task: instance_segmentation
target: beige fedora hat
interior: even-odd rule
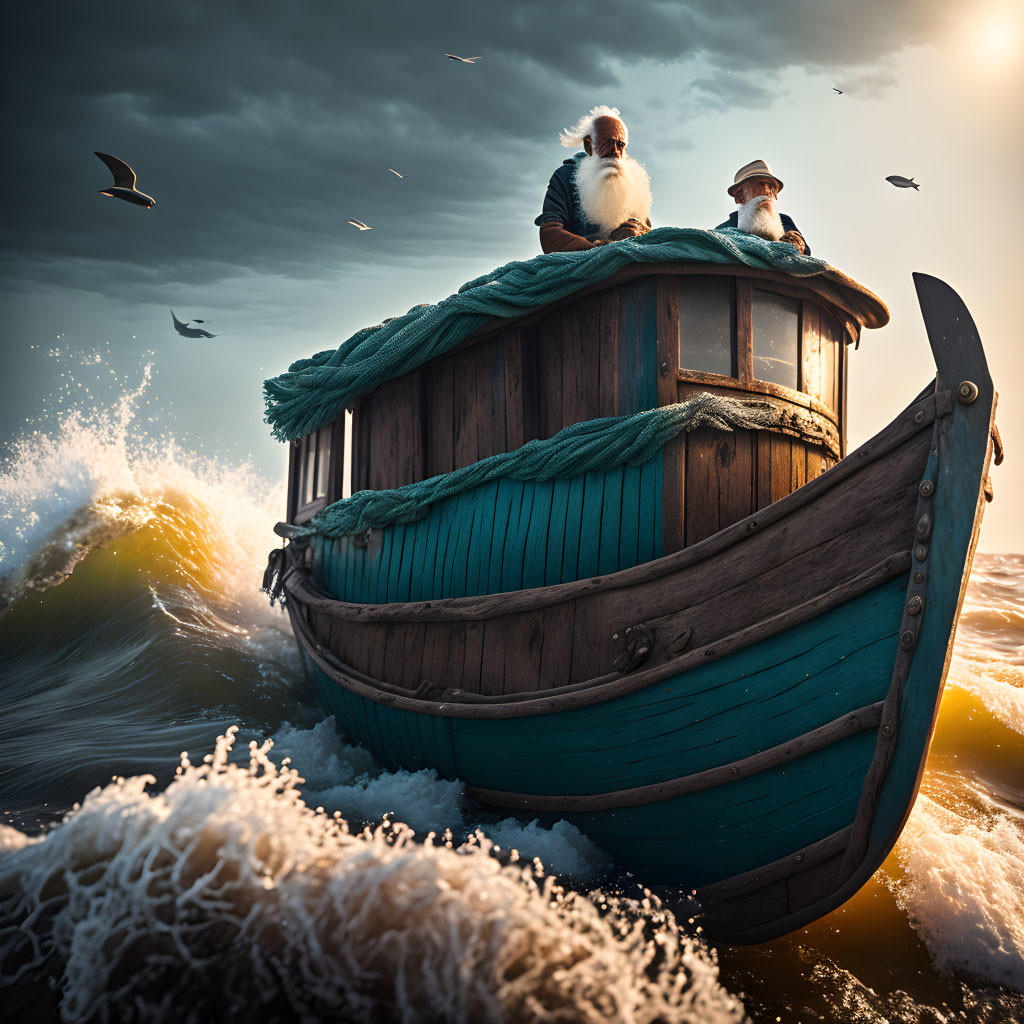
[[[727,189],[729,195],[735,196],[737,188],[742,182],[754,178],[767,178],[774,181],[779,192],[783,189],[783,182],[775,176],[768,164],[762,160],[755,160],[740,168],[735,174],[733,185]]]

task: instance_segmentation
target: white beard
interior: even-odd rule
[[[771,241],[779,241],[785,232],[775,201],[767,196],[761,195],[755,197],[740,207],[738,214],[738,229]]]
[[[605,236],[631,217],[646,223],[649,216],[652,200],[649,178],[643,166],[629,156],[623,156],[619,160],[589,156],[582,158],[577,167],[575,181],[582,211],[586,220],[598,226]]]

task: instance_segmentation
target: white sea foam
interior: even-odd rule
[[[508,1021],[728,1022],[742,1020],[743,1006],[720,986],[714,957],[678,929],[673,916],[648,895],[637,901],[603,898],[601,902],[561,889],[553,878],[519,864],[501,864],[483,840],[461,848],[413,842],[402,826],[351,835],[340,820],[310,809],[299,799],[296,773],[276,767],[267,757],[269,745],[252,746],[248,768],[228,763],[229,738],[199,767],[186,762],[164,793],[150,793],[148,776],[118,781],[95,791],[41,840],[24,845],[5,841],[0,859],[0,975],[28,980],[49,974],[62,991],[61,1015],[65,1021],[158,1019],[201,1020],[257,1012],[261,1019]]]
[[[26,433],[13,444],[0,474],[0,602],[15,600],[26,591],[60,583],[91,550],[141,530],[151,543],[141,554],[156,608],[201,638],[206,634],[249,636],[254,629],[282,623],[279,612],[272,612],[258,589],[268,549],[274,545],[272,528],[284,503],[282,485],[268,486],[251,465],[231,466],[214,459],[185,452],[171,437],[155,440],[136,427],[137,407],[149,384],[149,367],[145,367],[138,387],[124,392],[111,407],[65,409],[55,430]]]
[[[896,890],[915,930],[922,937],[939,969],[959,968],[996,983],[1009,985],[1024,993],[1024,821],[994,807],[980,789],[973,790],[973,802],[989,803],[985,812],[977,811],[965,801],[957,801],[955,810],[921,794],[897,846],[899,860],[908,877]]]
[[[447,828],[457,835],[466,835],[478,830],[503,849],[516,849],[522,857],[540,860],[550,871],[585,882],[609,867],[609,857],[575,827],[564,820],[547,829],[536,821],[524,823],[512,818],[485,824],[475,819],[466,804],[463,783],[441,779],[434,770],[385,772],[364,748],[347,745],[337,731],[332,716],[308,730],[287,725],[273,735],[275,759],[286,755],[305,780],[302,790],[307,803],[323,806],[329,812],[339,811],[346,819],[377,823],[385,814],[402,821],[421,835]]]

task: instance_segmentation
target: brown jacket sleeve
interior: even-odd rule
[[[593,247],[592,243],[580,236],[566,231],[558,221],[547,221],[540,226],[540,240],[543,253],[566,251],[578,251],[587,250]]]

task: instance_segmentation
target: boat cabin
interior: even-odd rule
[[[772,403],[782,414],[777,427],[729,432],[706,429],[681,434],[665,447],[661,487],[661,555],[693,544],[778,500],[834,465],[846,452],[847,361],[863,327],[884,325],[889,315],[880,301],[852,282],[818,277],[805,278],[733,265],[662,263],[633,265],[601,283],[519,318],[492,321],[447,353],[361,397],[334,422],[292,443],[288,491],[288,521],[300,525],[325,506],[358,490],[392,488],[464,467],[494,454],[514,450],[533,438],[546,438],[577,421],[616,416],[680,402],[700,391]]]

